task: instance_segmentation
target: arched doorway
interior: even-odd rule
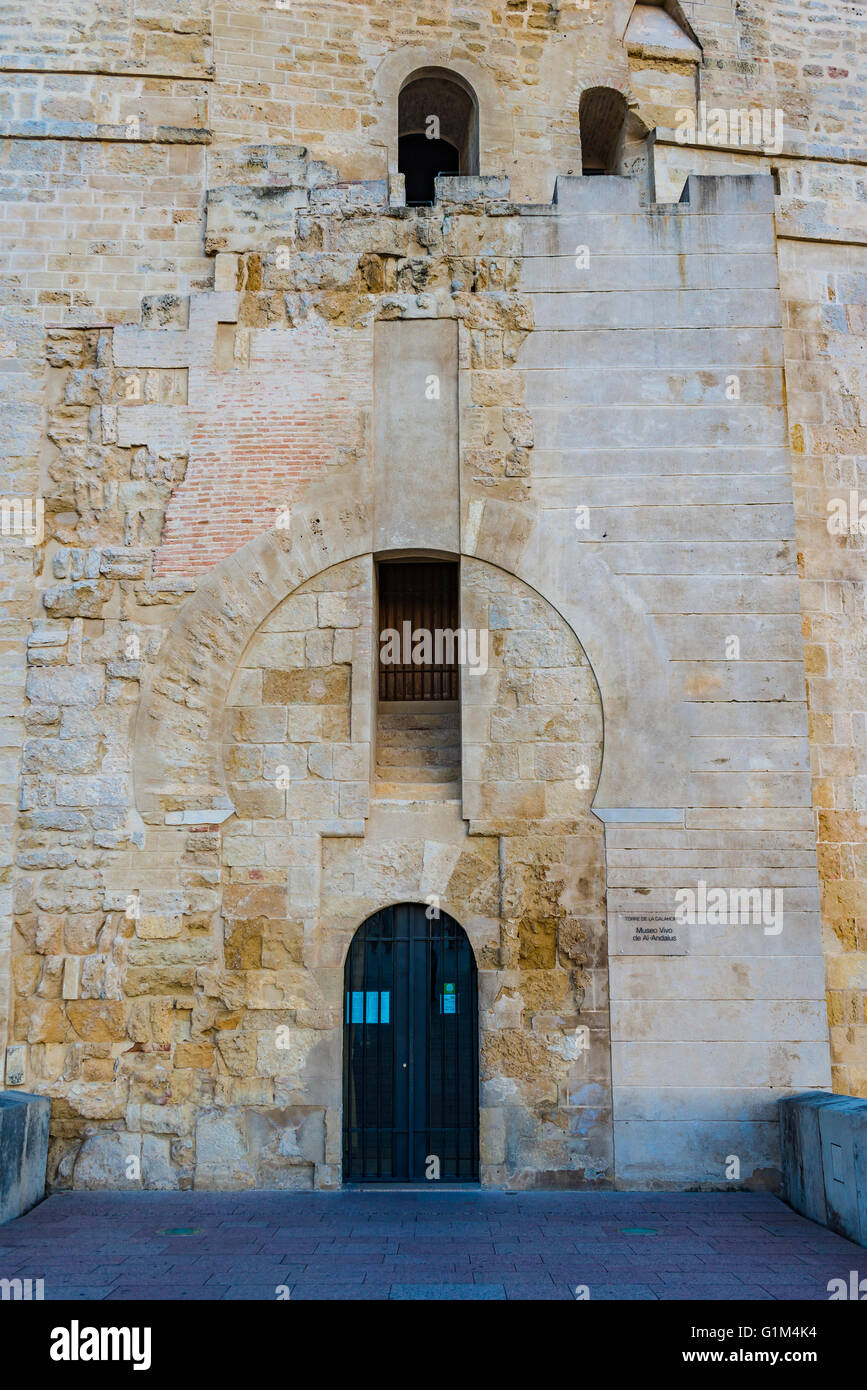
[[[471,945],[462,927],[449,914],[415,903],[405,903],[375,912],[357,931],[347,955],[344,976],[343,1180],[349,1182],[477,1181],[478,1177],[478,1124],[479,1102],[477,969]]]
[[[476,98],[468,83],[456,74],[443,69],[428,68],[417,71],[403,84],[398,99],[398,169],[405,176],[407,205],[420,206],[433,204],[435,200],[435,178],[441,174],[465,175],[478,173],[478,110]]]
[[[623,138],[628,109],[626,100],[622,93],[615,89],[604,87],[595,87],[583,91],[580,100],[579,113],[582,159],[582,171],[584,175],[614,174]]]

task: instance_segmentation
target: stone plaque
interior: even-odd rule
[[[673,912],[662,909],[644,908],[637,906],[617,910],[612,914],[609,941],[609,954],[614,955],[633,955],[644,954],[667,955],[682,955],[688,953],[687,928],[684,924],[677,922]]]
[[[13,1044],[6,1047],[5,1064],[5,1084],[10,1087],[23,1085],[25,1078],[25,1069],[26,1049],[23,1044]]]

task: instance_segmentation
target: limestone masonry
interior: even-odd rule
[[[50,1097],[52,1188],[338,1188],[353,1148],[421,1129],[424,1163],[448,1153],[418,1114],[460,1087],[430,1041],[461,1025],[472,1086],[468,1174],[493,1187],[779,1188],[779,1100],[804,1089],[867,1097],[867,364],[867,6],[838,0],[233,0],[0,0],[0,384],[2,388],[2,876],[0,892],[0,1087]],[[349,947],[364,924],[408,903],[423,934],[453,920],[469,941],[476,1036],[466,983],[429,986],[430,1027],[400,1121],[401,1058],[383,1072],[382,1039],[399,1036],[399,986],[350,981]],[[384,694],[380,645],[388,566],[405,579],[412,560],[456,576],[461,631],[485,639],[485,668],[460,667],[457,699]],[[376,1072],[378,1119],[355,1120]]]

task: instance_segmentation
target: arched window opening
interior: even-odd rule
[[[435,180],[438,174],[469,175],[478,173],[478,135],[477,102],[471,88],[460,78],[444,70],[425,69],[409,77],[398,97],[398,170],[405,175],[407,206],[432,205],[435,199]]]
[[[597,87],[586,90],[581,96],[579,109],[580,131],[582,158],[582,170],[584,175],[602,175],[616,172],[619,154],[621,149],[627,112],[627,103],[622,94],[613,88]]]

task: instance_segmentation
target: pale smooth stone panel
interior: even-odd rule
[[[735,217],[665,209],[650,215],[643,213],[574,213],[528,218],[521,224],[523,257],[576,257],[576,248],[585,246],[604,254],[652,258],[665,254],[714,253],[724,255],[774,254],[774,221],[765,213],[748,213]]]
[[[722,1084],[754,1087],[763,1085],[809,1089],[827,1087],[829,1078],[828,1042],[826,1034],[824,1040],[766,1040],[660,1041],[645,1039],[628,1041],[612,1040],[612,1071],[616,1085],[665,1087],[673,1085],[716,1086]]]
[[[635,1181],[641,1184],[672,1188],[703,1181],[718,1188],[725,1185],[727,1161],[731,1154],[739,1159],[741,1182],[758,1170],[779,1169],[780,1159],[778,1123],[743,1119],[726,1123],[714,1118],[707,1122],[695,1121],[619,1121],[615,1122],[615,1147],[618,1177],[623,1182]]]
[[[732,284],[745,288],[777,288],[779,281],[778,263],[773,251],[709,255],[704,251],[682,254],[666,252],[646,255],[631,253],[622,255],[610,254],[597,232],[590,243],[586,266],[577,262],[584,260],[577,254],[578,243],[567,254],[547,256],[541,255],[524,256],[520,285],[524,292],[606,292],[619,289],[627,282],[636,290],[654,289],[694,290]]]
[[[693,955],[675,957],[619,958],[611,962],[610,983],[612,1006],[629,1008],[636,1000],[681,1001],[691,999],[704,1001],[727,1000],[805,1000],[813,1007],[820,1001],[824,988],[823,963],[821,954],[773,958],[747,957],[740,960]]]
[[[718,327],[778,329],[782,321],[779,292],[774,289],[761,290],[717,287],[712,290],[665,291],[659,290],[633,292],[626,288],[612,292],[568,295],[540,292],[533,295],[536,328],[564,330],[617,327],[622,333],[634,328],[697,328],[702,329]],[[769,339],[776,345],[775,359],[780,360],[782,348],[781,337],[778,333]]]
[[[737,372],[739,368],[758,368],[782,364],[782,347],[778,330],[747,324],[731,327],[672,325],[662,323],[631,326],[629,342],[636,364],[687,372],[703,368]],[[603,323],[582,329],[546,328],[538,322],[521,349],[520,364],[522,368],[571,369],[591,362],[599,368],[608,367],[622,368],[624,363],[624,328],[615,317],[610,303],[611,316]]]
[[[654,1045],[670,1042],[700,1043],[803,1042],[821,1042],[828,1037],[827,1009],[823,998],[764,999],[760,1001],[713,998],[713,1008],[699,994],[695,999],[635,1000],[612,998],[611,1011],[612,1042],[639,1044],[643,1040],[652,1040]]]

